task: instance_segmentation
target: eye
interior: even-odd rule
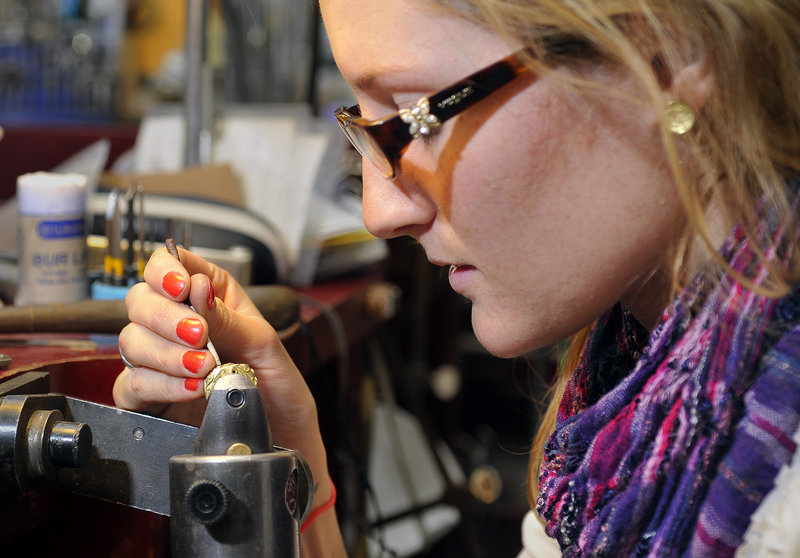
[[[402,94],[398,94],[393,97],[395,102],[396,107],[395,110],[405,109],[409,109],[415,105],[426,94],[422,93],[416,92],[403,92]]]
[[[436,133],[434,131],[434,133],[426,135],[420,135],[417,139],[417,141],[420,141],[427,146],[429,146],[433,144],[435,140]]]
[[[396,103],[396,110],[409,109],[414,106],[414,101],[402,101],[404,102],[400,102]]]
[[[397,111],[398,110],[393,102],[390,98],[386,101],[377,101],[371,97],[367,97],[359,100],[359,106],[361,110],[361,116],[367,120],[372,121],[377,120],[381,120]]]

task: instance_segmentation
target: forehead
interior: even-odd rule
[[[323,18],[334,56],[341,72],[350,83],[363,85],[378,76],[409,71],[423,74],[427,72],[446,72],[450,66],[458,67],[460,61],[474,68],[492,62],[510,52],[511,48],[491,31],[430,0],[321,0],[320,4]]]

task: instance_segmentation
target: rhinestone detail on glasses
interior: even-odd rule
[[[422,135],[426,136],[432,133],[433,130],[439,127],[440,123],[438,117],[430,113],[430,104],[428,98],[422,97],[412,108],[400,109],[399,114],[402,120],[409,125],[409,134],[415,139]]]

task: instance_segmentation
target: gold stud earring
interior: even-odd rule
[[[677,135],[681,135],[691,130],[695,122],[696,118],[695,114],[691,107],[680,101],[672,101],[668,103],[665,113],[667,126],[668,130]]]

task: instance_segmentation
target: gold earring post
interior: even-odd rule
[[[694,125],[696,118],[695,114],[691,107],[680,101],[672,101],[667,105],[665,113],[667,125],[670,132],[677,135],[682,135],[691,130]]]

